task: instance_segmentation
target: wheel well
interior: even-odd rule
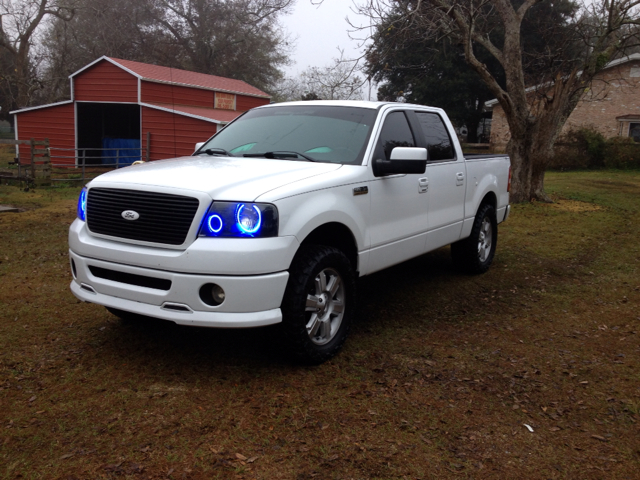
[[[486,204],[490,204],[495,208],[493,209],[497,209],[497,200],[496,196],[494,192],[488,192],[482,200],[479,207],[480,208]]]
[[[302,245],[312,245],[310,244],[330,246],[341,250],[349,260],[355,272],[358,270],[358,263],[357,246],[352,233],[349,228],[342,224],[334,222],[322,225],[314,230],[303,240]]]

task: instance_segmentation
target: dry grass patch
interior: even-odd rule
[[[602,207],[598,205],[590,203],[572,200],[556,200],[554,203],[548,204],[549,207],[554,209],[563,211],[576,213],[597,211],[602,209]]]

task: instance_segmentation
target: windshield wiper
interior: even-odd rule
[[[301,158],[311,162],[316,162],[316,160],[304,154],[298,152],[292,151],[270,151],[272,152],[254,153],[248,153],[243,155],[243,157],[256,158],[280,159],[291,158]]]
[[[234,155],[222,148],[216,148],[209,148],[205,150],[198,152],[198,155],[205,153],[210,156],[217,155],[224,155],[228,156],[233,157]]]

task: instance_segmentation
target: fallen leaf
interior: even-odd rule
[[[242,461],[246,461],[247,459],[248,458],[243,455],[238,453],[235,454],[235,455],[237,459],[241,460]]]
[[[70,458],[74,456],[76,454],[72,453],[69,453],[71,454],[66,454],[60,457],[60,460],[62,460]]]
[[[246,460],[248,464],[249,463],[252,463],[256,461],[259,457],[257,456],[253,456],[255,457],[252,457]]]
[[[591,435],[591,438],[593,438],[606,443],[607,439],[599,435]]]
[[[31,403],[36,400],[37,396],[33,396],[27,401],[30,403]]]

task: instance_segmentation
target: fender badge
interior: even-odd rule
[[[132,210],[126,210],[121,213],[121,215],[125,220],[129,220],[132,221],[137,220],[140,216],[138,213]]]
[[[353,195],[355,196],[368,194],[368,187],[366,186],[360,186],[362,187],[357,187],[353,188]]]

